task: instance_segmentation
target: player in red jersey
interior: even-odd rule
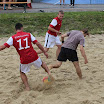
[[[61,34],[60,30],[62,22],[63,16],[64,16],[64,12],[61,10],[60,10],[57,17],[53,19],[48,28],[48,30],[46,34],[44,48],[45,46],[45,49],[46,53],[49,49],[50,48],[51,48],[55,45],[58,47],[56,51],[56,57],[58,57],[61,47],[62,44],[58,36],[59,35]],[[40,50],[36,52],[39,54],[43,52]]]
[[[50,72],[46,64],[43,62],[42,61],[38,56],[35,50],[33,49],[32,44],[32,43],[37,45],[39,49],[43,52],[46,57],[48,58],[48,54],[45,51],[41,44],[36,40],[34,36],[30,33],[23,32],[23,25],[21,23],[17,23],[15,26],[15,28],[17,33],[8,39],[8,40],[4,45],[0,46],[0,51],[6,48],[9,48],[10,46],[14,46],[16,49],[20,57],[20,75],[23,82],[25,86],[26,91],[27,90],[30,90],[30,87],[29,86],[27,77],[25,73],[30,71],[31,64],[32,65],[33,65],[38,68],[41,67],[50,75]]]

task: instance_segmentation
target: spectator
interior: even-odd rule
[[[27,0],[27,2],[31,2],[27,4],[28,9],[29,8],[32,8],[31,1],[32,0]]]
[[[8,4],[8,9],[11,10],[12,10],[11,5],[12,4]],[[3,4],[3,10],[6,10],[5,5],[7,4]],[[6,0],[3,0],[3,2],[6,2]],[[10,3],[12,0],[9,0]]]
[[[63,0],[63,6],[65,4],[65,0]],[[61,0],[60,1],[60,6],[61,4]]]
[[[74,7],[75,0],[70,0],[70,6],[73,7]]]

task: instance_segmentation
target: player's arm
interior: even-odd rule
[[[13,46],[13,40],[11,36],[7,41],[8,42],[4,43],[5,44],[0,46],[0,51],[6,48],[9,48],[12,44]]]
[[[63,44],[64,42],[64,38],[69,36],[68,35],[66,32],[65,34],[61,35],[61,40]]]
[[[0,51],[5,49],[7,47],[5,45],[1,45],[0,47]]]
[[[48,59],[48,55],[41,44],[38,42],[32,34],[30,34],[31,36],[31,42],[32,40],[33,44],[36,44],[40,50],[44,53],[44,54]]]
[[[62,33],[53,28],[57,25],[57,20],[55,19],[53,19],[48,28],[48,30],[53,31],[51,32],[55,32],[60,35]]]
[[[70,31],[69,33],[64,33],[66,34],[61,35],[61,40],[63,44],[64,42],[64,38],[69,36],[70,34],[69,35]]]
[[[53,32],[55,32],[60,35],[62,33],[58,31],[50,26],[49,25],[48,30],[49,30]]]
[[[44,54],[48,59],[48,55],[41,44],[37,41],[36,43],[35,43],[38,47]]]
[[[85,51],[82,44],[81,46],[80,44],[80,50],[83,57],[84,57],[85,63],[86,65],[88,62],[87,57],[85,53]]]

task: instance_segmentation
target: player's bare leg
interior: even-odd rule
[[[82,73],[80,68],[79,63],[80,62],[77,61],[73,62],[73,63],[76,69],[77,74],[81,80],[82,78]]]
[[[44,70],[45,68],[45,70],[47,73],[50,72],[48,67],[47,66],[43,61],[42,64],[43,65],[41,65]],[[54,78],[50,75],[49,75],[52,82],[54,81]]]
[[[62,64],[62,62],[61,61],[57,61],[57,63],[52,65],[48,65],[49,70],[51,70],[53,68],[59,68]]]
[[[58,47],[56,51],[56,56],[58,59],[59,52],[60,54],[61,46],[62,45],[55,45]]]
[[[28,91],[30,90],[29,83],[28,85],[28,80],[26,74],[20,71],[20,75],[23,82],[25,86],[25,90]]]
[[[37,54],[41,54],[42,52],[43,51],[39,50],[38,49]],[[49,48],[44,47],[46,48],[43,49],[47,52],[48,52]]]
[[[42,64],[43,65],[41,65],[44,70],[45,68],[46,73],[47,72],[48,74],[49,70],[47,66],[43,61]]]

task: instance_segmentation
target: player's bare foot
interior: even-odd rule
[[[51,75],[49,75],[49,77],[52,83],[53,82],[55,81],[55,80],[53,76]]]
[[[48,65],[48,69],[50,70],[54,67],[52,65]]]
[[[31,88],[27,87],[26,86],[25,91],[30,91],[30,89]]]

